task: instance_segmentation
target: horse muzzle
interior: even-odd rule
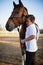
[[[7,31],[11,31],[15,28],[11,25],[10,26],[7,22],[6,26],[5,26]]]

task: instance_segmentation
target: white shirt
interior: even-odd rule
[[[29,41],[26,41],[25,46],[26,44],[26,51],[31,52],[36,52],[38,48],[37,46],[36,39],[36,29],[35,24],[31,24],[33,25],[28,26],[26,30],[26,33],[25,38],[26,38],[32,35],[35,35],[35,38]]]

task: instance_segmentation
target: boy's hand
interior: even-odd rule
[[[23,40],[25,39],[21,40],[21,42],[23,45],[25,41]]]

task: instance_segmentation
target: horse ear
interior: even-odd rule
[[[22,2],[20,1],[22,0],[19,0],[19,4],[22,6],[23,6]]]
[[[24,16],[28,15],[28,12],[26,8],[24,6],[24,8],[23,12]]]
[[[16,4],[13,0],[13,4],[15,8]]]

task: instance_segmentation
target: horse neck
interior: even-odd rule
[[[26,17],[24,15],[22,18],[21,16],[18,20],[19,24],[22,25],[24,24]]]

